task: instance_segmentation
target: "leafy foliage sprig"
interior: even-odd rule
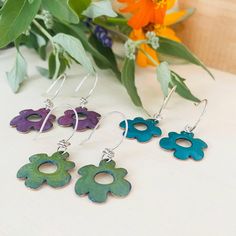
[[[122,82],[135,105],[142,106],[142,102],[138,94],[135,84],[135,55],[139,50],[150,59],[157,68],[157,78],[161,85],[164,95],[167,96],[168,88],[177,86],[176,92],[185,98],[193,101],[198,102],[198,98],[194,96],[186,85],[184,79],[176,73],[170,70],[167,62],[171,62],[168,58],[179,58],[202,67],[213,77],[211,73],[199,59],[195,56],[181,43],[162,37],[157,37],[149,31],[146,35],[147,39],[133,42],[128,36],[131,30],[125,18],[114,11],[109,0],[92,1],[87,0],[7,0],[0,2],[0,48],[6,48],[13,43],[17,51],[15,64],[11,71],[7,73],[7,78],[11,87],[15,93],[18,91],[22,82],[28,78],[27,71],[27,63],[20,51],[20,45],[24,45],[30,48],[34,48],[41,58],[48,61],[48,68],[38,68],[41,74],[51,79],[55,79],[66,70],[75,62],[83,66],[86,71],[92,74],[95,73],[94,63],[99,68],[104,70],[107,69],[111,70],[117,79]],[[159,54],[168,56],[167,61],[163,61],[159,64],[145,51],[139,46],[146,43]],[[124,43],[126,50],[126,56],[121,58],[116,53],[112,47],[112,42],[118,39]],[[120,60],[123,60],[122,67],[118,66]],[[88,53],[92,56],[93,61],[89,58]]]

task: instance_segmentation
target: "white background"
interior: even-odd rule
[[[0,236],[49,236],[53,235],[62,236],[72,236],[76,235],[95,236],[105,235],[166,236],[236,236],[236,156],[235,152],[236,132],[236,76],[214,70],[215,82],[200,68],[193,66],[176,66],[172,68],[187,79],[188,84],[196,96],[210,100],[206,115],[196,130],[195,135],[208,143],[209,147],[205,153],[205,158],[202,162],[186,161],[180,161],[174,158],[171,152],[162,151],[158,144],[159,138],[154,138],[151,142],[144,144],[139,143],[133,140],[126,140],[116,152],[115,160],[118,166],[127,169],[129,173],[127,178],[132,184],[132,190],[126,198],[109,197],[108,201],[103,204],[95,204],[89,201],[87,197],[78,197],[74,192],[74,186],[78,176],[77,169],[88,164],[98,164],[101,157],[100,153],[105,147],[109,147],[119,141],[121,131],[118,126],[121,119],[119,116],[112,116],[107,119],[89,142],[82,147],[78,145],[90,132],[76,133],[72,141],[72,145],[69,150],[71,160],[76,163],[76,167],[72,173],[72,180],[68,186],[60,189],[54,189],[46,185],[38,190],[30,190],[24,186],[24,182],[16,179],[16,174],[19,168],[28,162],[28,158],[33,154],[40,153],[52,154],[57,148],[56,143],[61,139],[70,135],[71,129],[56,126],[53,130],[40,136],[38,140],[34,141],[35,133],[21,134],[9,126],[9,122],[21,110],[28,108],[36,109],[42,107],[42,102],[45,98],[41,96],[51,83],[39,75],[35,67],[45,65],[33,51],[23,50],[29,65],[29,71],[30,79],[23,86],[21,92],[16,95],[12,93],[5,79],[5,71],[9,70],[13,64],[15,56],[14,50],[0,52],[0,103],[1,107],[0,130],[1,149],[0,168],[1,189],[0,198]],[[128,118],[146,115],[132,104],[123,86],[114,78],[113,74],[107,71],[99,71],[100,80],[97,89],[89,101],[88,108],[103,114],[115,110],[125,113]],[[200,111],[191,103],[174,94],[164,113],[165,119],[160,123],[164,136],[170,131],[180,132],[186,124],[196,119]],[[153,69],[137,70],[139,92],[147,109],[154,114],[159,108],[162,101],[162,95]],[[79,106],[79,98],[72,95],[76,85],[83,75],[81,68],[77,66],[71,70],[63,92],[56,100],[55,104],[68,103],[74,106]],[[63,107],[55,112],[59,117],[63,112]],[[87,84],[84,88],[84,93],[91,85]]]

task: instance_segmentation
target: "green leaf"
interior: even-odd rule
[[[5,3],[1,0],[0,1],[0,9],[3,5]]]
[[[184,44],[162,37],[158,37],[160,38],[159,44],[160,42],[160,46],[157,50],[157,52],[165,54],[186,60],[187,61],[196,65],[200,66],[207,71],[212,78],[214,78],[213,74],[209,71],[207,67],[193,54],[190,51]]]
[[[86,10],[88,8],[91,2],[91,0],[68,0],[68,4],[72,10],[76,13],[77,13],[78,17],[79,15],[80,17],[84,10]]]
[[[41,58],[41,59],[46,60],[47,56],[47,44],[48,42],[40,35],[36,34],[36,36],[39,47],[37,51],[39,55]]]
[[[157,68],[157,79],[160,81],[161,87],[165,97],[169,96],[168,95],[168,92],[169,84],[171,80],[171,74],[168,63],[166,62],[162,62]]]
[[[135,85],[135,61],[127,58],[126,57],[125,62],[122,71],[121,78],[122,82],[131,98],[133,102],[136,106],[138,106],[142,107],[142,103],[137,91],[137,89]]]
[[[53,37],[54,44],[55,43],[61,46],[74,60],[82,65],[88,72],[93,73],[94,73],[94,68],[91,61],[87,55],[83,46],[81,42],[76,38],[70,35],[62,33],[60,33]]]
[[[11,71],[6,73],[7,77],[7,79],[11,88],[12,88],[13,92],[17,93],[19,89],[22,82],[28,78],[27,73],[27,64],[25,60],[19,51],[17,51],[16,59],[15,64],[12,69]]]
[[[51,53],[48,60],[48,78],[53,79],[55,79],[65,71],[68,65],[68,61],[67,60],[63,55],[64,54],[59,53],[53,54],[55,53]]]
[[[112,69],[115,74],[116,74],[119,79],[120,77],[120,72],[118,68],[117,62],[114,54],[111,48],[105,47],[104,46],[92,33],[89,39],[89,42],[93,47],[97,49],[98,53],[101,53],[98,55],[97,53],[92,55],[97,66],[101,69]],[[102,57],[98,57],[101,55],[102,55]]]
[[[177,74],[175,72],[171,71],[171,77],[170,88],[174,88],[172,87],[177,86],[176,88],[176,92],[181,96],[186,99],[196,102],[200,102],[200,100],[191,93],[191,92],[184,82],[185,80],[185,79],[181,77]]]
[[[41,67],[38,66],[37,69],[39,71],[40,75],[44,77],[49,78],[49,70],[45,68]]]
[[[29,48],[33,48],[37,50],[38,49],[38,45],[36,36],[33,34],[31,33],[28,35],[23,34],[18,37],[15,41],[15,44],[16,48],[19,48],[20,45],[24,45],[28,47]]]
[[[79,18],[70,8],[67,3],[67,0],[55,0],[51,1],[47,0],[42,0],[42,7],[50,12],[52,15],[60,20],[75,24],[79,23]]]
[[[39,9],[41,4],[41,0],[35,0],[31,3],[29,3],[29,0],[10,0],[6,1],[3,7],[0,12],[0,48],[4,47],[5,46],[16,39],[22,32],[26,31],[37,13]]]
[[[116,64],[104,55],[103,54],[103,47],[97,46],[100,45],[97,41],[89,41],[80,24],[77,26],[70,25],[66,24],[62,24],[57,22],[54,23],[54,28],[53,28],[55,32],[63,32],[72,35],[80,40],[84,47],[86,51],[90,52],[99,68],[104,69],[111,69],[119,80],[121,80],[121,74]]]
[[[113,11],[111,3],[109,0],[104,0],[102,1],[96,2],[92,2],[90,6],[84,11],[83,12],[82,14],[90,18],[94,18],[92,19],[102,16],[116,17],[118,15]]]

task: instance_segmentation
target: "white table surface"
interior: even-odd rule
[[[198,97],[209,99],[209,104],[207,112],[195,133],[197,137],[201,138],[209,144],[204,160],[200,162],[189,161],[180,161],[174,158],[171,153],[160,149],[157,137],[145,145],[132,140],[126,140],[116,152],[115,160],[119,166],[127,169],[129,173],[127,178],[132,184],[132,190],[128,196],[122,199],[110,197],[105,204],[95,204],[89,201],[87,197],[78,197],[74,192],[74,186],[78,176],[77,169],[88,164],[98,164],[103,149],[116,143],[120,137],[120,130],[117,125],[121,118],[115,115],[107,119],[101,126],[99,130],[88,143],[80,148],[79,142],[87,136],[90,132],[78,133],[73,137],[72,144],[69,150],[71,160],[76,163],[76,167],[72,174],[72,180],[68,186],[60,189],[54,189],[48,186],[44,186],[39,190],[30,190],[24,186],[24,182],[16,179],[16,174],[19,168],[28,162],[28,157],[37,153],[54,153],[57,141],[70,135],[71,129],[56,126],[53,130],[40,136],[38,140],[34,141],[35,133],[21,134],[9,126],[9,122],[21,109],[42,107],[43,94],[50,84],[50,81],[41,77],[36,70],[36,66],[45,66],[45,62],[41,61],[33,51],[23,50],[29,65],[30,80],[24,83],[20,92],[16,96],[12,93],[5,79],[5,72],[11,68],[16,53],[13,49],[0,52],[0,103],[1,107],[0,132],[1,149],[0,168],[1,187],[0,200],[0,236],[49,236],[53,235],[64,236],[86,235],[91,236],[121,235],[150,236],[236,236],[236,156],[235,152],[236,130],[236,76],[218,71],[212,70],[216,78],[215,82],[200,68],[188,65],[174,67],[175,71],[188,79],[187,83]],[[124,112],[129,119],[138,116],[144,116],[143,112],[132,104],[124,88],[109,71],[99,71],[100,80],[96,91],[90,100],[89,108],[102,114],[115,110]],[[198,115],[200,110],[196,109],[194,105],[174,94],[164,114],[165,118],[160,125],[165,136],[169,131],[181,131],[184,126],[195,119]],[[159,107],[162,101],[162,97],[159,84],[155,79],[155,74],[153,69],[142,70],[137,71],[139,91],[147,109],[154,113]],[[68,103],[74,106],[78,106],[79,98],[70,96],[83,73],[80,66],[74,66],[70,73],[63,92],[56,100],[55,104]],[[64,107],[56,111],[57,116],[62,115]],[[83,89],[89,88],[89,83]]]

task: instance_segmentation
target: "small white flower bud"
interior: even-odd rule
[[[136,45],[135,42],[130,39],[128,39],[125,44],[124,47],[125,45],[125,49],[126,57],[130,59],[131,60],[135,60]]]
[[[156,49],[160,46],[159,43],[159,39],[156,35],[155,32],[147,32],[146,34],[147,40],[148,38],[147,43],[150,44],[151,44],[151,46],[155,49]]]

